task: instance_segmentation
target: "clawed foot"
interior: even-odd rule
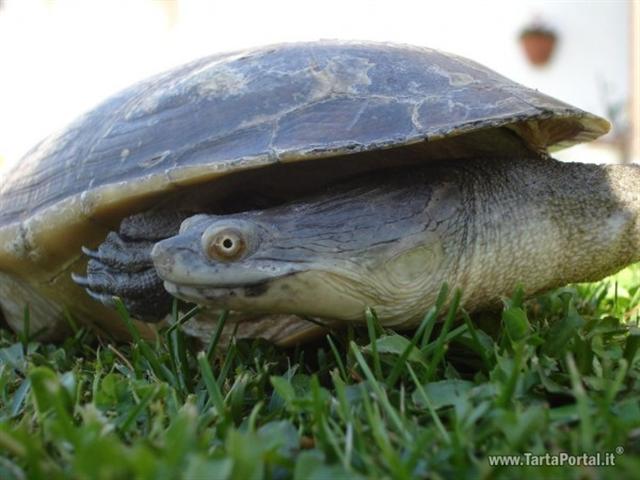
[[[122,238],[115,232],[111,232],[104,243],[100,245],[97,251],[83,248],[83,253],[89,257],[86,276],[72,274],[73,281],[83,287],[91,297],[108,306],[114,307],[114,296],[120,297],[130,313],[134,316],[147,321],[159,321],[171,310],[172,298],[164,289],[162,280],[157,276],[149,255],[154,242],[126,240]]]

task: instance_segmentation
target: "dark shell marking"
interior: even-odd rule
[[[65,129],[40,143],[10,172],[0,188],[0,225],[24,220],[37,211],[97,187],[159,174],[169,183],[173,173],[190,166],[205,166],[212,171],[228,171],[242,166],[334,155],[397,146],[488,127],[521,123],[529,134],[518,131],[535,149],[563,146],[599,136],[607,130],[605,121],[519,84],[467,59],[429,49],[387,44],[317,42],[276,46],[204,58],[139,83],[112,97]]]

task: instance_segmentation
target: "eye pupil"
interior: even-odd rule
[[[246,241],[241,232],[231,229],[225,229],[203,234],[202,241],[202,247],[205,253],[210,259],[218,261],[234,261],[242,257],[246,250]]]

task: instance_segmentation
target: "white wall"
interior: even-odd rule
[[[514,79],[595,113],[605,114],[606,108],[597,85],[604,80],[609,86],[612,102],[628,97],[628,1],[464,1],[286,0],[235,0],[213,1],[179,0],[177,4],[160,0],[48,0],[5,0],[0,16],[0,154],[7,162],[15,160],[34,143],[110,94],[145,76],[188,60],[214,52],[276,42],[328,38],[363,39],[410,43],[444,49],[475,59]],[[561,38],[552,64],[541,69],[529,66],[522,55],[517,39],[519,28],[538,14],[554,26]]]

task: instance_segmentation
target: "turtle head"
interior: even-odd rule
[[[360,279],[360,269],[355,267],[339,248],[327,249],[313,243],[324,236],[320,225],[306,229],[282,215],[278,220],[263,221],[261,212],[250,212],[234,216],[197,215],[182,222],[179,234],[155,244],[151,254],[156,271],[164,282],[165,289],[173,295],[187,301],[238,311],[268,313],[290,313],[338,319],[355,319],[361,317],[367,304],[366,293],[369,289]]]
[[[154,266],[168,292],[187,301],[247,312],[296,314],[339,320],[363,320],[366,307],[372,307],[391,324],[396,314],[388,309],[398,309],[404,316],[411,315],[409,305],[424,294],[425,284],[433,279],[434,262],[440,259],[439,242],[430,240],[430,233],[425,231],[425,200],[430,195],[421,181],[417,186],[409,174],[393,180],[388,177],[268,209],[227,215],[196,215],[185,220],[178,234],[156,244],[151,253]]]

